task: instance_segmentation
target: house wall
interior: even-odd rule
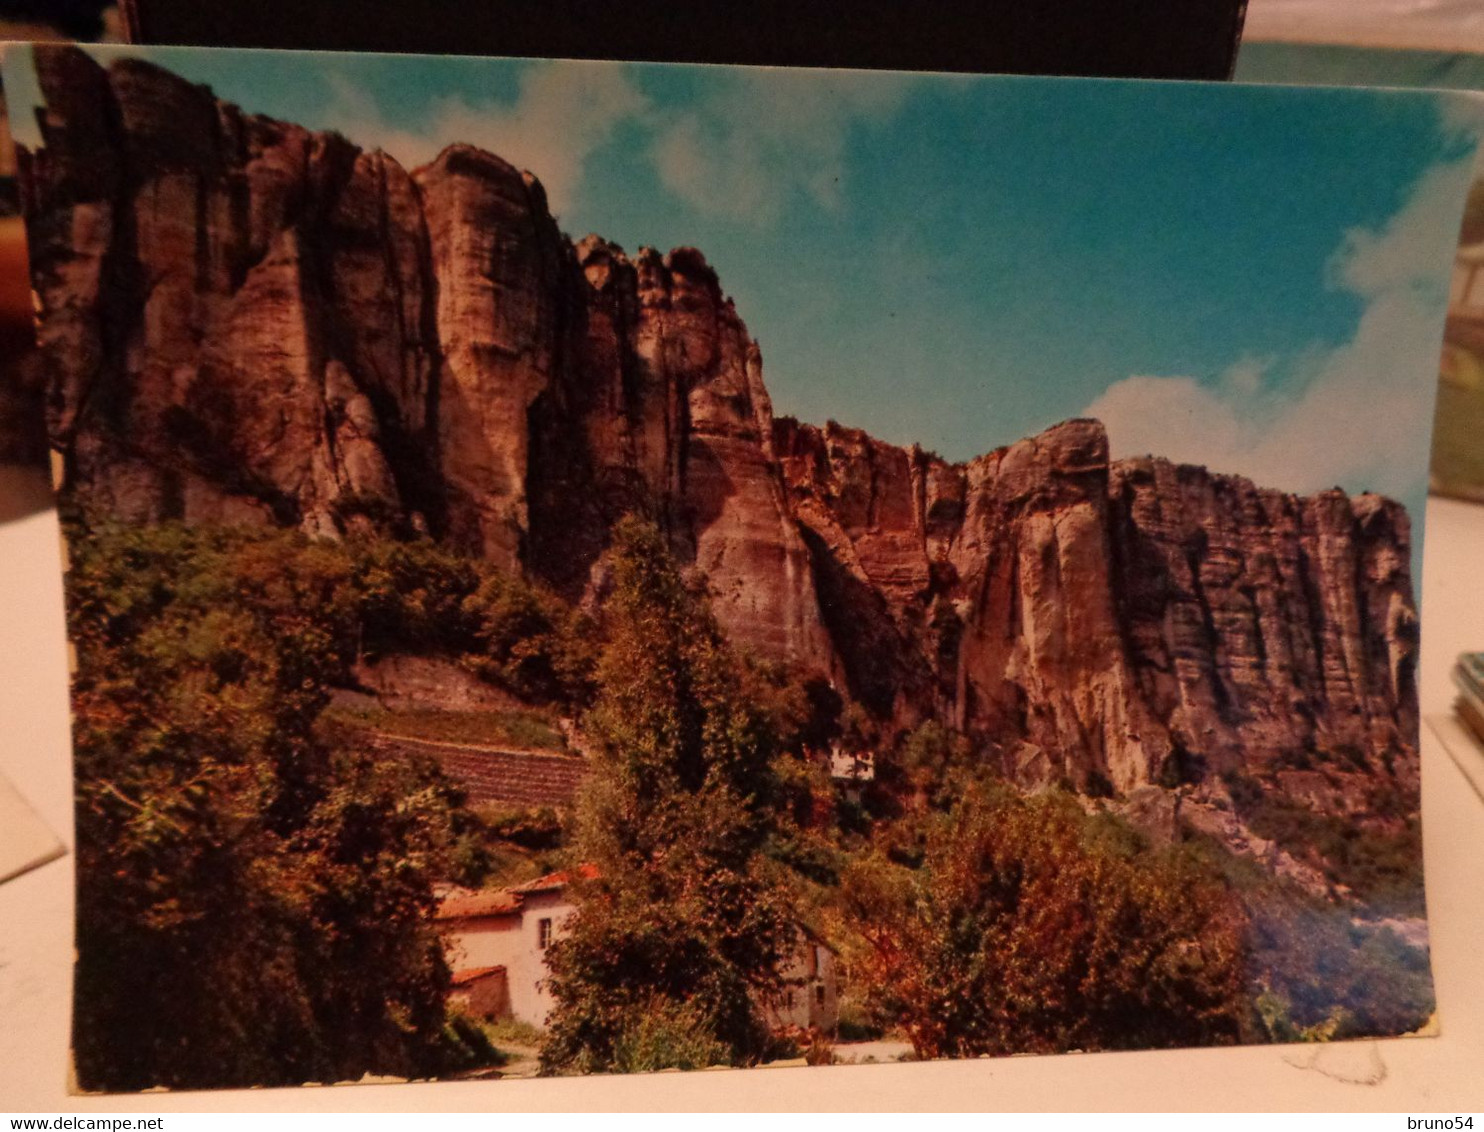
[[[520,915],[516,914],[496,915],[448,921],[443,930],[445,941],[445,951],[450,968],[454,970],[494,966],[505,966],[509,972],[519,946]]]
[[[453,989],[449,996],[449,1003],[469,1014],[490,1019],[502,1018],[510,1014],[510,1002],[506,972],[501,968]]]
[[[783,971],[784,987],[762,1004],[765,1018],[771,1027],[780,1028],[816,1029],[825,1032],[832,1032],[837,1028],[839,1011],[838,988],[834,954],[826,947],[811,940],[802,940]]]
[[[495,1017],[507,1014],[543,1029],[555,1004],[548,985],[549,973],[541,937],[543,920],[551,922],[550,942],[561,937],[576,907],[562,890],[522,894],[522,912],[452,921],[444,931],[449,961],[454,970],[490,966],[504,967],[503,987],[498,994],[490,989],[480,1001],[499,1001]],[[833,1032],[838,1024],[838,983],[833,952],[813,939],[801,938],[784,971],[784,989],[761,1004],[767,1022],[775,1028],[793,1027]],[[480,1014],[487,1012],[472,1005],[468,1008]]]
[[[541,938],[541,921],[551,920],[552,940],[559,937],[575,907],[561,891],[522,894],[522,912],[449,921],[443,932],[449,965],[455,970],[500,965],[505,971],[502,1013],[542,1028],[555,1002],[546,985],[548,974]]]
[[[542,1028],[556,1003],[547,986],[548,972],[540,937],[540,924],[543,919],[551,919],[553,940],[563,934],[566,920],[575,910],[575,906],[562,891],[528,893],[523,895],[523,913],[520,919],[518,954],[513,963],[506,962],[510,985],[511,1010],[514,1017]]]

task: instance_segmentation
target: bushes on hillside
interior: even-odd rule
[[[853,929],[864,942],[854,964],[884,1021],[904,1027],[920,1057],[1197,1045],[1238,1041],[1243,1017],[1243,923],[1240,909],[1223,883],[1179,856],[1153,852],[1087,818],[1072,799],[1056,793],[1027,798],[994,787],[974,787],[946,812],[931,812],[899,831],[905,842],[858,863],[845,877],[845,896]]]
[[[1355,920],[1350,911],[1271,889],[1249,895],[1252,927],[1250,935],[1251,992],[1261,1028],[1261,1037],[1277,1041],[1345,1039],[1406,1033],[1422,1027],[1436,1008],[1426,951],[1408,945],[1387,926]]]

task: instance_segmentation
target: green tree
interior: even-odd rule
[[[725,643],[700,591],[682,577],[654,526],[630,519],[615,528],[611,592],[605,608],[609,642],[598,667],[598,701],[587,722],[596,762],[579,810],[574,854],[593,874],[576,886],[578,907],[567,935],[548,952],[555,1005],[542,1057],[546,1072],[654,1069],[706,1059],[746,1063],[761,1056],[768,1038],[755,1006],[756,994],[778,986],[778,968],[793,933],[784,896],[764,851],[775,828],[779,782],[772,765],[777,745],[767,715],[744,694],[745,673]]]
[[[330,682],[344,669],[343,643],[356,635],[357,602],[350,551],[289,534],[171,527],[73,529],[68,587],[70,632],[78,653],[74,684],[78,903],[74,1042],[79,1080],[89,1089],[263,1085],[347,1079],[371,1073],[425,1075],[439,1068],[448,974],[430,922],[434,883],[446,872],[456,794],[432,768],[378,762],[326,743],[316,724]]]
[[[974,786],[949,810],[909,820],[907,843],[856,864],[845,876],[844,899],[861,946],[851,963],[886,1022],[904,1026],[919,1056],[933,1057],[1192,1045],[1237,1041],[1243,1016],[1242,913],[1224,885],[1176,855],[1153,855],[1125,830],[1088,818],[1071,798],[1056,793],[1023,799],[1007,790]]]
[[[519,577],[500,572],[486,562],[457,555],[426,542],[405,543],[361,539],[348,545],[349,575],[341,604],[349,618],[338,623],[355,637],[345,642],[353,655],[398,652],[434,653],[462,658],[477,675],[530,702],[555,702],[574,708],[589,699],[594,658],[591,644],[592,626],[555,596]]]

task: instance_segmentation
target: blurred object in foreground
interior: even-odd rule
[[[0,89],[0,463],[46,469],[48,448],[40,370],[35,342],[25,234],[16,191],[16,162],[4,97]],[[121,18],[112,0],[0,0],[0,40],[44,41],[63,40],[114,42],[122,40]],[[19,505],[23,510],[32,505],[17,498],[0,498],[0,517]]]
[[[1484,653],[1474,652],[1461,655],[1453,669],[1453,677],[1460,693],[1455,703],[1455,709],[1459,717],[1468,727],[1480,742],[1484,744]]]
[[[1229,78],[1242,27],[1242,0],[1043,0],[1036,4],[985,4],[975,0],[938,0],[932,5],[896,0],[860,0],[846,8],[819,0],[757,0],[750,4],[703,4],[680,7],[657,0],[550,0],[544,3],[469,4],[453,0],[256,0],[124,0],[121,6],[130,41],[142,44],[254,47],[848,68],[1223,80]]]
[[[1484,503],[1484,179],[1477,180],[1469,192],[1448,297],[1448,310],[1440,364],[1429,481],[1431,493]],[[1403,87],[1484,90],[1484,55],[1457,50],[1398,50],[1410,41],[1398,25],[1396,40],[1384,47],[1353,46],[1342,42],[1246,42],[1239,55],[1235,76],[1240,82],[1310,85],[1377,85]],[[1325,2],[1287,4],[1288,11],[1320,11]],[[1264,6],[1255,3],[1249,11],[1249,22]],[[1484,8],[1471,18],[1484,21]],[[1268,11],[1286,6],[1276,3],[1265,6]],[[1484,48],[1484,28],[1480,29],[1480,46]]]
[[[40,372],[35,349],[24,227],[19,216],[0,216],[0,464],[21,464],[45,467],[47,446]]]
[[[1484,51],[1484,10],[1476,0],[1248,0],[1245,35],[1248,40],[1460,51]]]
[[[1440,374],[1429,487],[1435,493],[1484,502],[1484,179],[1474,183],[1468,199],[1451,283]]]

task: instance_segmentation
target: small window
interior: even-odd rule
[[[795,991],[791,989],[786,992],[786,1009],[791,1010],[795,1008]]]
[[[538,921],[538,945],[539,949],[543,950],[547,949],[552,941],[553,925],[553,920],[550,918],[543,918]]]
[[[824,1006],[826,997],[825,992],[826,988],[822,983],[815,986],[815,997],[817,1005]]]

